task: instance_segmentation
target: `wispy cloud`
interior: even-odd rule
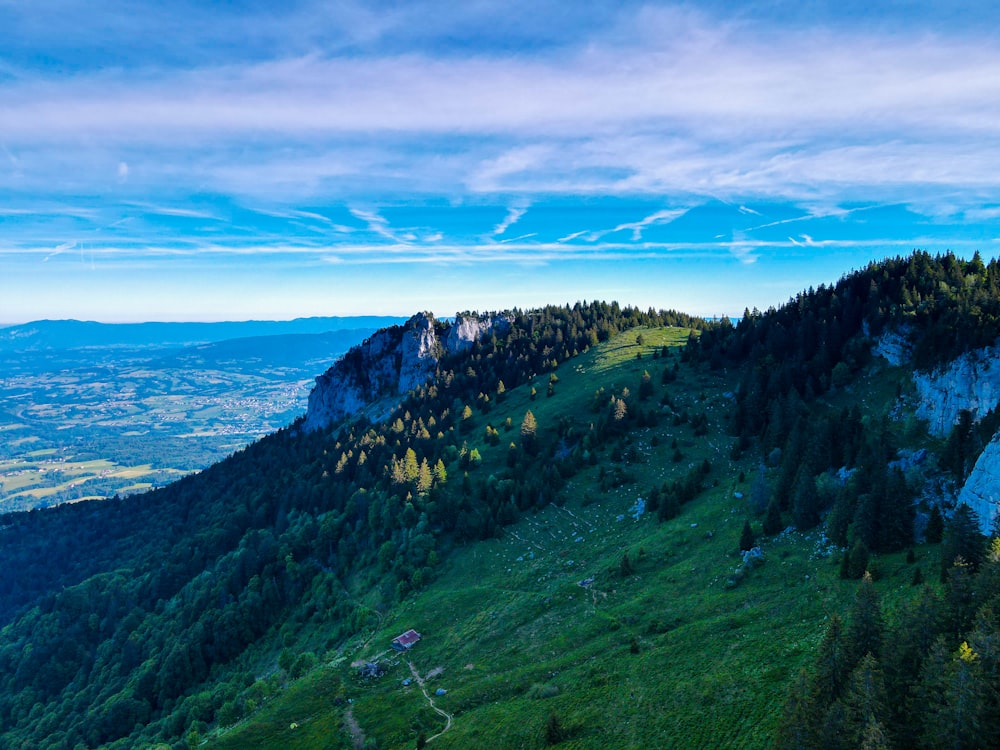
[[[521,235],[517,237],[500,240],[501,245],[502,244],[519,242],[537,236],[537,232],[532,232]]]
[[[214,213],[201,209],[157,205],[144,203],[136,203],[131,205],[133,205],[144,213],[158,215],[185,218],[208,219],[219,219]]]
[[[501,235],[505,233],[509,227],[518,222],[526,212],[527,208],[513,207],[508,209],[508,213],[501,222],[496,225],[493,230],[493,235]]]
[[[686,213],[688,209],[663,209],[655,212],[637,221],[620,223],[609,229],[576,232],[557,241],[564,242],[580,237],[592,242],[596,241],[607,235],[625,231],[630,232],[632,241],[641,241],[643,231],[652,226],[670,223]]]
[[[66,261],[52,252],[76,239],[108,269],[129,263],[226,261],[337,266],[490,261],[530,264],[622,258],[710,257],[737,269],[789,253],[801,257],[819,249],[853,248],[859,253],[982,237],[967,227],[1000,221],[1000,54],[992,36],[1000,10],[984,2],[965,18],[936,2],[876,5],[857,18],[836,3],[682,2],[635,0],[593,3],[571,15],[556,0],[485,0],[473,3],[305,0],[290,7],[196,3],[137,6],[118,0],[65,0],[55,16],[38,3],[7,3],[0,33],[0,151],[4,260],[52,258],[46,272]],[[902,202],[929,226],[895,215],[895,234],[873,210]],[[720,226],[698,227],[695,221],[721,200]]]
[[[66,171],[65,140],[82,140],[90,149],[152,152],[184,153],[187,169],[152,165],[142,173],[164,189],[178,179],[219,189],[279,196],[282,191],[320,195],[345,189],[409,190],[448,194],[454,191],[649,194],[664,192],[703,195],[808,197],[809,193],[843,196],[846,191],[996,185],[1000,158],[983,141],[1000,141],[1000,51],[991,45],[972,45],[961,35],[840,34],[836,28],[799,26],[785,36],[760,24],[731,22],[705,12],[625,7],[605,31],[592,27],[578,44],[564,38],[559,55],[432,54],[429,47],[402,52],[377,45],[352,55],[306,53],[282,44],[251,60],[210,58],[193,67],[103,68],[60,79],[36,70],[0,83],[0,125],[8,145],[46,158],[18,161],[29,181],[58,152]],[[360,37],[378,41],[400,22],[397,16],[381,27],[359,5],[354,14],[369,30]],[[118,159],[119,179],[133,178],[130,160]]]
[[[54,248],[51,253],[50,253],[43,258],[43,262],[47,262],[52,258],[68,250],[75,248],[77,244],[74,240],[71,242],[63,243]]]

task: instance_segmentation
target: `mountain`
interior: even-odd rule
[[[945,401],[918,387],[919,378],[978,377],[961,358],[987,358],[1000,333],[1000,265],[919,253],[866,267],[772,309],[729,322],[599,303],[461,316],[450,324],[425,313],[368,338],[319,377],[305,416],[198,474],[129,500],[81,503],[2,518],[0,563],[15,574],[0,579],[0,744],[31,747],[400,748],[434,742],[436,747],[775,747],[879,744],[884,747],[981,746],[997,729],[1000,551],[986,545],[976,513],[956,502],[997,431],[992,407]],[[919,415],[938,407],[957,408],[951,427]],[[396,651],[391,641],[412,629],[421,635],[410,650]]]
[[[308,431],[323,428],[372,406],[386,397],[399,396],[425,384],[434,374],[442,358],[468,350],[483,337],[509,334],[513,315],[458,315],[452,323],[439,323],[428,313],[420,313],[409,319],[405,325],[383,329],[351,351],[317,379],[317,384],[310,395],[304,426]]]
[[[379,316],[301,318],[289,321],[197,322],[191,323],[162,322],[122,323],[113,324],[72,320],[44,320],[0,328],[0,352],[58,351],[86,348],[121,347],[138,348],[164,348],[189,346],[232,339],[293,334],[316,334],[345,329],[372,329],[397,323],[399,318]]]

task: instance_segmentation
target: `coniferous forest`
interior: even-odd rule
[[[965,411],[947,437],[935,438],[912,415],[904,372],[887,367],[872,348],[888,332],[906,339],[913,370],[929,371],[966,352],[994,344],[1000,334],[1000,264],[918,253],[873,264],[764,312],[747,310],[739,320],[705,320],[674,312],[589,303],[511,311],[511,330],[441,359],[432,380],[399,398],[385,420],[350,419],[310,433],[298,421],[197,474],[141,496],[6,515],[0,537],[0,747],[58,748],[194,747],[250,719],[298,681],[329,667],[361,633],[448,580],[449,561],[473,546],[509,537],[552,506],[585,516],[623,486],[643,497],[642,512],[661,529],[694,529],[681,516],[711,495],[731,503],[733,556],[794,536],[829,548],[826,617],[809,622],[795,668],[776,682],[766,733],[771,746],[795,748],[989,748],[1000,728],[1000,539],[985,537],[969,508],[953,500],[998,425],[992,413],[978,420]],[[576,737],[581,746],[628,747],[551,712],[537,738],[540,746]],[[670,591],[641,589],[651,554],[625,548],[608,577],[669,600]],[[660,647],[677,627],[661,623],[629,637],[629,653]],[[732,577],[720,560],[719,586],[748,592],[761,582],[747,561]],[[682,346],[653,345],[643,339],[662,329],[684,329]],[[353,685],[339,677],[331,700],[340,712]],[[598,364],[620,350],[631,357],[601,371]],[[332,733],[323,747],[350,746],[350,736]],[[700,530],[684,556],[716,536]]]

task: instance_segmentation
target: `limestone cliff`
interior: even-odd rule
[[[508,314],[479,315],[460,315],[450,324],[436,321],[431,313],[417,313],[403,325],[380,330],[360,345],[353,348],[317,379],[309,400],[303,428],[310,431],[323,428],[341,419],[352,416],[383,399],[402,395],[432,379],[441,357],[470,348],[475,340],[494,334],[503,335],[510,331],[513,316]],[[385,410],[367,415],[374,419],[382,418],[389,412]]]
[[[940,436],[946,436],[956,422],[960,411],[966,408],[972,412],[974,419],[979,420],[1000,403],[1000,347],[993,346],[964,354],[952,361],[946,368],[927,373],[914,373],[914,379],[918,397],[916,416],[928,420],[931,433]]]
[[[993,437],[980,456],[965,484],[959,493],[958,500],[969,505],[976,513],[979,519],[981,531],[985,534],[990,534],[996,517],[1000,512],[1000,434]]]
[[[959,411],[968,409],[977,421],[1000,404],[1000,344],[962,354],[947,365],[932,372],[913,374],[917,395],[916,415],[928,421],[930,432],[940,437],[946,437],[958,419]],[[977,514],[983,533],[989,533],[1000,510],[1000,432],[985,448],[958,495],[958,502],[969,504]],[[873,352],[894,365],[905,365],[910,359],[912,349],[903,333],[887,333],[873,346]]]

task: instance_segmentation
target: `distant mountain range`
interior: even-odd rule
[[[403,322],[403,318],[383,316],[352,316],[348,317],[320,317],[300,318],[288,321],[185,322],[154,322],[114,324],[73,320],[44,320],[0,328],[0,352],[62,350],[102,347],[157,348],[180,347],[253,337],[298,334],[317,334],[346,329],[376,329]]]

